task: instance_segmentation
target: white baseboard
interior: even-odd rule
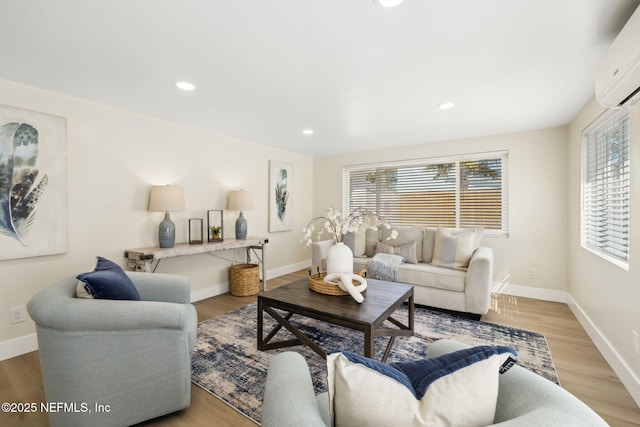
[[[569,294],[567,304],[580,323],[605,359],[609,364],[637,405],[640,406],[640,380],[633,371],[588,316]]]
[[[640,380],[625,362],[615,349],[570,294],[563,291],[549,290],[509,284],[497,290],[504,294],[567,304],[596,347],[598,349],[638,406],[640,406]]]
[[[0,361],[8,359],[28,353],[38,349],[37,335],[34,333],[28,335],[8,340],[0,343]]]
[[[507,284],[491,291],[503,294],[516,296],[553,302],[568,303],[568,293],[564,291],[552,290],[512,284]]]
[[[311,264],[310,259],[305,261],[296,263],[281,267],[276,269],[268,270],[267,273],[267,279],[271,279],[279,277],[288,274],[296,272],[300,270],[308,268]]]
[[[191,292],[191,302],[194,302],[226,293],[230,291],[230,286],[228,282],[226,283],[218,284],[206,287],[205,289],[201,289]]]

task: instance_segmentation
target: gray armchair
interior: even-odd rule
[[[69,276],[35,295],[28,304],[27,308],[36,325],[46,401],[66,404],[56,412],[48,412],[51,426],[103,426],[130,425],[186,408],[190,405],[191,387],[191,356],[196,337],[197,319],[195,308],[190,303],[190,282],[187,277],[171,275],[127,272],[141,296],[141,301],[79,299],[75,297],[78,280]]]
[[[497,402],[494,425],[518,427],[533,426],[607,426],[608,424],[584,403],[567,391],[548,380],[517,364],[500,376]],[[294,352],[285,352],[274,356],[270,364],[266,380],[261,423],[262,427],[330,426],[328,393],[315,395],[311,378],[305,359],[299,354]],[[429,346],[428,357],[434,357],[467,347],[466,345],[452,340],[439,340]]]

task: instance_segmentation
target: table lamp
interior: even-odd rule
[[[254,208],[252,192],[240,190],[241,191],[233,191],[229,193],[229,201],[228,206],[229,210],[234,210],[241,211],[235,225],[235,231],[236,239],[241,240],[245,240],[247,237],[247,222],[243,214],[243,210],[251,210]]]
[[[170,248],[174,246],[175,242],[175,225],[170,217],[169,211],[183,211],[185,206],[183,188],[181,187],[167,185],[165,186],[152,186],[149,201],[149,210],[165,212],[164,220],[159,224],[159,246],[162,248]]]

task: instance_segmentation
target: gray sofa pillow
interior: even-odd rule
[[[401,256],[406,263],[414,264],[418,263],[416,249],[416,242],[413,242],[403,245],[396,246],[380,242],[376,246],[376,253],[381,253],[392,254],[396,255]]]
[[[396,247],[403,246],[415,242],[416,244],[416,254],[418,262],[423,262],[423,241],[424,227],[418,226],[393,226],[389,229],[381,226],[381,231],[380,242]],[[390,236],[393,230],[397,231],[398,235],[396,239],[391,239],[387,240]]]
[[[379,240],[379,230],[367,229],[365,232],[365,255],[368,257],[373,257],[376,252],[376,246]]]
[[[424,230],[423,240],[422,255],[423,262],[427,263],[431,263],[433,257],[434,247],[435,246],[436,228],[426,227]]]

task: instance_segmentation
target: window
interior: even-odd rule
[[[628,112],[624,109],[610,110],[583,131],[583,165],[581,238],[583,246],[626,268],[628,260],[629,222],[629,183]]]
[[[351,166],[345,167],[343,188],[344,212],[350,212],[359,207],[373,211],[383,216],[393,224],[456,227],[484,227],[488,235],[507,235],[506,167],[507,161],[507,152],[471,155],[401,162]]]

